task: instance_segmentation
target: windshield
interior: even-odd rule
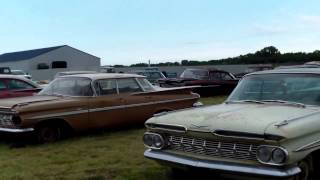
[[[93,92],[91,86],[91,80],[87,78],[73,77],[66,77],[64,78],[59,78],[55,80],[52,82],[40,92],[39,91],[39,95],[53,95],[58,96],[56,95],[69,96],[93,96]]]
[[[207,70],[195,69],[186,69],[181,75],[180,77],[183,78],[190,78],[202,80],[208,80],[209,78],[209,72]]]
[[[22,71],[12,71],[10,72],[14,75],[24,75],[26,74]]]
[[[233,92],[230,96],[227,101],[245,101],[249,100],[256,101],[268,101],[272,100],[280,102],[282,101],[299,103],[311,105],[320,105],[320,76],[313,74],[262,74],[260,75],[251,75],[246,77],[241,81]]]

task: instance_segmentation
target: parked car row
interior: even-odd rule
[[[147,130],[143,137],[143,141],[147,149],[144,153],[144,156],[162,163],[173,165],[177,167],[199,168],[215,170],[221,172],[243,174],[274,179],[287,178],[303,180],[310,179],[319,179],[320,149],[320,68],[291,68],[257,72],[244,76],[230,96],[223,104],[164,113],[153,117],[146,121],[145,125]]]
[[[105,74],[99,73],[66,75],[58,77],[34,96],[11,98],[3,99],[0,103],[0,132],[22,135],[31,134],[40,143],[54,142],[71,133],[104,128],[109,128],[145,122],[146,131],[142,139],[147,149],[144,153],[145,157],[177,167],[200,168],[215,170],[226,173],[235,173],[275,178],[315,179],[319,178],[319,173],[316,169],[320,164],[320,125],[319,121],[320,109],[320,68],[297,68],[280,69],[250,73],[244,76],[228,98],[223,104],[212,106],[198,106],[199,95],[191,91],[199,87],[190,82],[198,80],[207,80],[213,77],[225,77],[229,75],[231,80],[236,80],[227,72],[215,70],[211,71],[196,71],[186,72],[182,75],[186,80],[183,86],[168,88],[154,87],[144,76],[132,74]],[[0,80],[0,87],[15,87],[23,91],[27,86],[31,86],[35,89],[39,90],[38,86],[29,80],[10,75],[2,75],[7,77]],[[195,76],[198,78],[188,78]]]
[[[166,89],[155,89],[143,76],[131,74],[108,74],[97,73],[93,74],[83,74],[63,76],[57,78],[36,95],[32,96],[16,98],[11,98],[0,101],[0,132],[14,133],[18,133],[22,135],[31,134],[41,143],[53,142],[58,140],[70,133],[90,130],[102,128],[108,128],[118,126],[125,126],[136,123],[143,123],[154,114],[169,111],[191,107],[197,103],[199,95],[191,92],[192,87],[185,87]]]

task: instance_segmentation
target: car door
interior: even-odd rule
[[[154,97],[153,95],[148,93],[141,87],[136,78],[125,78],[123,79],[117,79],[118,88],[119,92],[119,95],[124,98],[124,100],[126,107],[126,115],[125,120],[127,124],[131,124],[141,122],[143,122],[154,113],[155,107],[153,103],[154,103]]]
[[[123,96],[118,93],[117,85],[115,79],[102,79],[94,81],[94,87],[96,92],[96,96],[91,98],[89,101],[89,124],[91,128],[99,128],[116,126],[123,123],[125,120],[126,116],[125,101]]]
[[[38,90],[37,88],[26,82],[18,79],[7,79],[7,85],[9,92],[8,96],[11,97],[15,97],[30,96],[37,92]]]

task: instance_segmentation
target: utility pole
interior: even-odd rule
[[[148,63],[148,67],[151,67],[151,62],[149,58]]]

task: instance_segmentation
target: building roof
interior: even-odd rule
[[[5,62],[18,61],[23,60],[30,59],[43,54],[57,49],[63,47],[67,45],[61,45],[63,46],[58,46],[45,48],[29,50],[25,51],[13,52],[9,53],[5,53],[1,55],[0,56],[0,62]]]

